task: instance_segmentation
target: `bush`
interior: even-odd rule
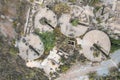
[[[110,53],[112,53],[117,50],[120,49],[120,40],[115,40],[117,39],[110,38],[111,42],[111,48]]]
[[[69,0],[69,2],[75,3],[77,0]]]
[[[120,40],[115,40],[117,39],[110,38],[110,39],[113,44],[117,44],[120,45]]]
[[[13,46],[12,45],[9,49],[9,53],[12,55],[18,55],[16,54],[20,51],[17,50],[19,49]]]
[[[120,49],[120,46],[112,44],[111,47],[110,53],[112,53],[119,49]]]
[[[70,65],[64,64],[66,65],[62,65],[61,64],[60,69],[62,72],[66,72],[70,67]]]
[[[46,52],[49,52],[52,48],[53,50],[53,48],[55,45],[55,40],[56,42],[55,37],[55,33],[53,32],[44,32],[42,33],[37,33],[36,32],[37,36],[38,34],[41,39],[44,45],[44,48]]]
[[[91,0],[89,3],[90,6],[93,6],[99,3],[101,1],[99,0]]]
[[[75,19],[71,21],[71,22],[73,26],[77,26],[79,23],[79,19]]]
[[[65,3],[60,3],[56,4],[53,8],[53,10],[56,12],[54,13],[60,14],[65,13],[69,13],[70,11],[70,7]]]

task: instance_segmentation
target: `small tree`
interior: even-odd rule
[[[76,18],[76,19],[71,20],[71,22],[73,26],[77,26],[79,23],[79,19]]]

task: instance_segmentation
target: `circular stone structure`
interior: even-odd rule
[[[88,29],[88,27],[81,25],[74,26],[70,23],[71,15],[67,14],[63,14],[59,20],[61,28],[61,32],[65,35],[69,37],[77,37],[83,35]]]
[[[38,58],[42,55],[44,51],[44,47],[42,42],[39,37],[31,33],[32,34],[27,35],[26,37],[22,37],[18,43],[19,52],[19,56],[26,61],[30,61]]]
[[[42,32],[49,31],[53,31],[53,28],[55,28],[57,24],[57,17],[50,9],[46,8],[40,8],[39,11],[36,12],[34,16],[34,27],[35,29],[39,29],[41,33]],[[44,19],[45,20],[49,23],[48,24],[44,23]],[[51,26],[52,26],[52,27],[51,28]]]
[[[93,44],[97,44],[98,45],[100,49],[104,51],[106,55],[109,55],[109,53],[111,45],[109,37],[103,32],[98,30],[93,30],[89,32],[83,37],[83,41],[81,47],[82,45],[83,53],[85,56],[86,57],[90,60],[93,61],[101,61],[103,56],[103,53],[101,52],[100,51],[99,56],[95,57],[94,58],[93,52],[94,54],[94,50],[91,49],[96,46],[93,46]]]
[[[71,14],[75,17],[77,17],[81,15],[81,13],[85,12],[84,11],[83,8],[76,5],[70,5],[71,9],[70,14]]]
[[[59,22],[61,28],[61,32],[68,37],[70,37],[74,38],[82,35],[88,30],[88,26],[87,25],[89,24],[86,24],[88,21],[87,15],[84,13],[84,9],[80,7],[75,5],[71,5],[71,10],[70,14],[64,14],[60,17]],[[73,25],[71,21],[72,20],[76,20],[74,19],[78,19],[78,24],[77,25]],[[80,23],[82,24],[79,24]]]

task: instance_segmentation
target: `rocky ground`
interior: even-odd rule
[[[44,74],[43,75],[44,71],[36,69],[27,68],[24,61],[16,54],[18,51],[14,46],[15,39],[20,37],[20,35],[22,35],[25,22],[26,18],[25,16],[29,6],[30,6],[28,2],[24,0],[0,0],[0,80],[48,80],[48,79]]]

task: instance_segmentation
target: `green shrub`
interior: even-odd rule
[[[110,38],[111,42],[111,48],[110,53],[112,53],[117,50],[120,49],[120,40],[115,40],[117,39]]]
[[[120,40],[115,40],[117,39],[110,38],[110,39],[113,44],[117,44],[120,45]]]
[[[37,33],[36,32],[37,36],[38,34],[41,39],[44,45],[45,51],[48,52],[55,46],[55,33],[53,32],[45,32],[41,33]]]
[[[69,0],[69,2],[75,3],[77,0]]]
[[[77,26],[79,23],[79,19],[75,19],[71,21],[71,22],[73,26]]]

